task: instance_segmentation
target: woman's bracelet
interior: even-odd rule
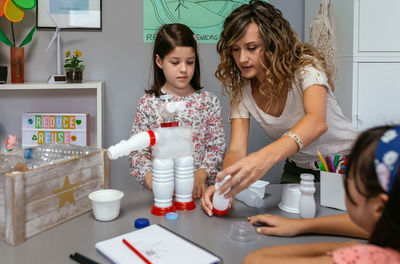
[[[292,132],[288,131],[289,132],[285,132],[282,136],[287,136],[291,138],[297,143],[299,151],[303,148],[303,143],[300,137],[296,134]]]

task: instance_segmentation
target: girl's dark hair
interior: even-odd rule
[[[385,192],[379,184],[375,168],[375,153],[381,137],[386,131],[393,128],[393,126],[381,126],[376,128],[368,129],[359,136],[352,149],[348,161],[344,183],[346,194],[350,203],[357,204],[351,196],[348,190],[348,179],[353,179],[355,187],[360,194],[368,199],[375,197]],[[399,251],[400,249],[400,212],[399,208],[400,204],[400,171],[398,171],[395,182],[390,193],[382,214],[375,227],[370,237],[369,242],[382,247],[389,247]]]
[[[196,90],[201,90],[202,88],[200,84],[200,67],[198,54],[197,47],[197,42],[195,38],[194,34],[190,28],[183,24],[174,23],[176,24],[166,24],[162,26],[157,34],[154,44],[153,55],[152,54],[153,66],[154,80],[152,85],[150,89],[144,91],[148,94],[154,94],[158,97],[162,94],[161,89],[164,84],[165,84],[166,80],[162,69],[159,68],[156,63],[156,54],[162,59],[172,51],[178,46],[183,47],[192,47],[195,53],[195,68],[193,76],[190,82],[191,86]]]

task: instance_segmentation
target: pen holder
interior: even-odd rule
[[[346,211],[345,200],[345,193],[343,181],[343,175],[341,174],[322,171],[320,173],[320,202],[321,206],[325,206],[334,208]]]

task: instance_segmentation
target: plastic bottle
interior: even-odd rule
[[[315,216],[316,212],[316,205],[314,197],[314,194],[316,190],[314,184],[314,176],[311,174],[301,174],[300,189],[301,192],[299,204],[299,213],[301,217],[306,218],[312,218]]]
[[[252,191],[247,188],[236,195],[235,194],[235,199],[241,201],[247,205],[251,207],[260,208],[262,207],[264,202],[262,198],[255,192]]]
[[[25,161],[25,163],[29,169],[32,169],[39,165],[37,161],[33,159],[33,149],[31,148],[25,148],[23,154]]]
[[[229,187],[222,195],[217,192],[220,187],[221,186],[231,178],[231,177],[232,176],[228,175],[220,182],[216,182],[215,185],[215,192],[213,196],[213,210],[212,210],[215,215],[220,216],[224,215],[228,212],[229,208],[228,209],[229,203],[229,199],[225,198],[224,197],[225,194],[230,191]]]
[[[65,144],[57,143],[49,143],[47,144],[39,145],[33,148],[32,147],[33,151],[30,158],[32,159],[34,164],[36,167],[48,164],[53,164],[61,160],[74,158],[91,153],[97,150],[93,149],[95,148],[85,146],[81,146]]]

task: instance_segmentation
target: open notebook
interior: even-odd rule
[[[153,225],[116,237],[96,243],[96,249],[107,258],[114,263],[122,264],[145,263],[136,253],[123,243],[122,239],[126,240],[149,261],[154,264],[171,263],[177,264],[182,263],[200,264],[223,263],[222,259],[216,255],[198,245],[160,225],[154,224]]]

